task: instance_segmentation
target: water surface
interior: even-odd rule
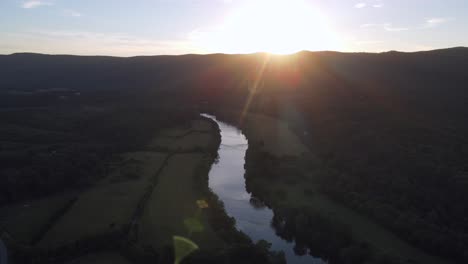
[[[297,264],[321,264],[326,263],[319,258],[316,258],[309,255],[301,256],[296,255],[293,250],[294,244],[286,241],[276,235],[271,223],[273,216],[273,211],[267,207],[255,208],[250,201],[252,197],[246,190],[245,179],[244,177],[245,171],[244,167],[246,151],[248,147],[248,142],[245,136],[238,128],[217,120],[213,115],[201,114],[204,116],[210,118],[218,123],[221,133],[221,145],[218,151],[219,161],[213,165],[209,173],[209,186],[224,204],[226,212],[229,216],[234,217],[236,221],[236,228],[246,234],[255,242],[262,239],[272,243],[272,250],[284,251],[288,263]]]

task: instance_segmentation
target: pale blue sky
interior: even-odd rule
[[[8,54],[16,52],[35,52],[57,54],[102,55],[131,56],[136,55],[202,53],[222,52],[227,53],[237,53],[261,51],[329,50],[377,52],[391,50],[412,51],[461,46],[468,46],[468,0],[269,0],[63,0],[0,0],[0,54]],[[271,2],[284,2],[271,11]],[[283,8],[287,14],[277,13],[286,5],[292,8]],[[281,27],[281,22],[293,20],[297,22],[284,22],[285,28]],[[303,10],[302,15],[295,15],[298,9]],[[296,16],[305,16],[296,21]],[[295,27],[295,32],[286,27]],[[308,7],[304,12],[303,3]],[[301,6],[293,3],[301,1]],[[268,27],[274,24],[274,29]]]

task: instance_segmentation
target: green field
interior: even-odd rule
[[[139,152],[126,154],[124,159],[142,163],[137,167],[142,168],[134,175],[130,176],[126,179],[122,179],[122,174],[127,175],[127,171],[117,170],[113,173],[105,180],[93,188],[81,194],[76,202],[73,206],[45,235],[38,245],[45,248],[53,248],[98,235],[121,230],[124,226],[129,224],[140,200],[148,187],[156,172],[162,165],[167,155],[163,153]],[[126,169],[124,165],[122,169]]]
[[[201,132],[209,132],[213,130],[213,124],[209,121],[202,119],[196,119],[198,120],[194,120],[191,122],[192,128],[193,130]]]
[[[192,154],[178,154],[171,157],[168,164],[164,169],[159,177],[159,181],[150,198],[147,204],[139,226],[139,243],[151,246],[156,249],[172,243],[172,237],[175,235],[188,237],[202,247],[219,247],[224,244],[216,235],[205,220],[203,210],[197,207],[196,201],[204,198],[197,193],[194,180],[194,172],[197,166],[202,162],[204,162],[202,154],[194,153]],[[192,218],[197,218],[201,223],[203,227],[203,231],[190,234],[183,222]],[[195,217],[198,213],[199,217]]]
[[[157,137],[157,138],[161,137],[165,137],[174,138],[174,139],[182,137],[188,133],[191,132],[192,128],[190,127],[180,127],[176,128],[170,128],[162,130]]]
[[[93,186],[79,194],[73,205],[58,218],[43,235],[37,246],[46,249],[56,249],[82,241],[104,236],[132,228],[130,233],[137,235],[139,246],[150,246],[156,250],[167,245],[172,245],[172,236],[177,235],[190,238],[202,248],[218,248],[224,245],[223,241],[217,236],[208,223],[205,213],[210,208],[200,209],[196,202],[205,199],[195,184],[195,173],[199,166],[210,162],[203,152],[211,150],[215,141],[212,132],[215,127],[206,120],[198,119],[191,122],[191,126],[167,129],[154,138],[148,146],[148,151],[132,152],[121,155],[121,158],[110,165],[111,173]],[[106,252],[85,256],[68,263],[129,263],[116,253]],[[155,147],[166,147],[165,152],[156,152],[151,149]],[[133,219],[138,221],[136,226],[130,225]],[[179,151],[188,152],[175,154]]]
[[[57,214],[71,204],[72,200],[76,197],[76,193],[69,193],[65,194],[57,195],[42,199],[4,207],[0,209],[0,227],[8,232],[9,235],[17,242],[28,244],[32,243],[34,239],[37,239],[48,225],[53,221]],[[34,222],[30,220],[34,218]]]
[[[179,138],[161,136],[156,138],[150,143],[149,148],[159,148],[166,149],[170,151],[192,151],[196,149],[206,149],[210,144],[212,140],[212,136],[209,133],[192,131],[191,132]]]
[[[118,252],[102,252],[100,253],[93,254],[87,255],[82,257],[66,263],[64,264],[128,264],[132,263],[130,262],[119,254]]]
[[[157,136],[150,142],[148,147],[151,149],[160,149],[168,151],[180,151],[185,152],[189,151],[206,150],[212,145],[212,135],[209,133],[212,131],[213,127],[211,123],[205,120],[200,119],[196,119],[191,122],[190,127],[185,127],[165,129]]]
[[[182,236],[194,241],[202,249],[210,250],[222,248],[226,243],[212,228],[209,221],[210,203],[207,208],[200,208],[200,201],[208,201],[207,193],[197,185],[196,178],[199,167],[209,168],[212,161],[207,155],[213,151],[213,146],[217,141],[214,132],[216,127],[209,121],[197,119],[184,126],[164,130],[151,140],[145,151],[124,153],[108,167],[111,172],[88,189],[78,191],[73,195],[52,197],[32,202],[26,205],[22,204],[3,210],[2,227],[18,241],[28,244],[34,241],[39,249],[60,250],[65,246],[72,246],[88,240],[103,238],[113,234],[121,234],[130,228],[130,234],[125,241],[131,241],[139,248],[152,248],[155,252],[159,252],[168,245],[172,245],[174,236]],[[102,252],[81,257],[69,263],[129,263],[116,252]],[[274,151],[290,154],[292,147],[285,149],[275,147]],[[222,223],[219,217],[215,218],[218,224]],[[217,210],[219,205],[212,204]],[[29,219],[36,219],[33,224]],[[222,232],[228,230],[223,227]]]
[[[212,132],[215,127],[211,122],[203,119],[195,119],[185,125],[163,130],[147,145],[148,151],[131,152],[123,154],[109,166],[111,172],[88,189],[65,195],[59,195],[40,200],[5,207],[0,210],[0,227],[17,242],[28,244],[35,242],[39,248],[55,249],[81,241],[122,231],[129,227],[134,217],[140,217],[140,234],[145,244],[159,246],[172,243],[172,235],[189,236],[201,246],[218,246],[224,244],[216,236],[207,223],[202,210],[197,207],[196,201],[204,198],[195,189],[194,176],[197,167],[209,161],[201,153],[210,150],[215,141]],[[204,231],[197,230],[188,235],[184,220],[192,218],[202,223]],[[85,257],[87,263],[95,263],[94,259],[113,259],[107,254]],[[174,155],[168,160],[171,153],[176,151],[191,152],[190,153]],[[150,149],[156,147],[162,148],[163,152],[156,152]],[[147,210],[137,212],[143,208]],[[162,229],[164,234],[159,234]]]

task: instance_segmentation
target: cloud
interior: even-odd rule
[[[363,2],[362,2],[355,4],[355,6],[353,7],[358,8],[363,8],[367,6],[367,4]]]
[[[39,0],[29,0],[31,1],[26,1],[22,3],[21,7],[26,9],[30,9],[35,8],[42,6],[49,6],[53,4],[50,2]]]
[[[447,22],[453,19],[454,18],[433,17],[435,18],[431,18],[427,19],[424,26],[430,28],[438,26]]]
[[[370,0],[368,1],[355,3],[354,7],[360,9],[370,7],[376,8],[380,8],[384,6],[383,2],[380,0]]]
[[[396,32],[401,31],[406,31],[410,29],[407,27],[395,27],[390,23],[387,23],[383,24],[383,26],[386,31]]]
[[[76,18],[84,16],[83,15],[83,14],[77,11],[69,9],[65,9],[64,11],[63,9],[63,14],[66,16],[72,17],[76,17]]]
[[[368,24],[364,24],[360,25],[360,28],[369,28],[378,27],[383,25],[385,24],[378,24],[370,23],[366,23]]]
[[[446,17],[432,17],[434,18],[429,18],[427,19],[422,23],[418,25],[415,25],[411,27],[396,27],[391,23],[381,23],[383,24],[373,23],[361,24],[359,28],[364,29],[378,28],[386,30],[384,31],[395,32],[413,30],[419,30],[431,28],[434,28],[448,22],[452,20],[454,20],[454,18]]]
[[[411,29],[407,27],[396,27],[391,24],[393,23],[374,24],[376,23],[367,23],[369,24],[364,24],[360,25],[360,28],[366,29],[371,28],[380,28],[385,30],[386,31],[395,32],[402,31],[406,31]]]

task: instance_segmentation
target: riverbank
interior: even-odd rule
[[[126,153],[112,165],[111,173],[92,187],[68,197],[47,198],[38,202],[33,201],[26,206],[19,205],[8,212],[19,212],[5,215],[1,223],[9,223],[8,234],[7,244],[16,263],[60,263],[77,260],[86,261],[96,259],[105,260],[107,257],[127,263],[174,263],[173,235],[183,236],[193,241],[199,249],[183,263],[204,263],[208,261],[235,259],[240,259],[249,254],[253,259],[243,259],[243,263],[277,263],[265,248],[254,245],[251,240],[235,228],[235,221],[226,215],[223,205],[208,187],[208,174],[212,165],[216,161],[221,140],[219,128],[216,123],[201,116],[188,123],[162,131],[144,148],[136,152]],[[38,223],[37,228],[23,234],[22,239],[18,240],[20,232],[12,227],[24,225],[33,219],[37,219],[37,215],[44,215],[44,224]],[[202,209],[199,204],[206,204]],[[36,229],[41,233],[39,238]]]
[[[247,115],[242,118],[233,112],[218,114],[221,120],[238,125],[247,136],[249,143],[246,160],[246,178],[248,190],[261,200],[274,209],[277,223],[288,222],[288,228],[278,228],[286,239],[294,239],[299,240],[296,249],[298,254],[311,254],[340,263],[340,259],[345,258],[350,261],[355,258],[355,263],[360,263],[365,259],[376,262],[403,263],[409,262],[418,263],[450,263],[427,254],[404,241],[388,230],[366,217],[324,195],[316,182],[317,175],[325,177],[328,173],[336,173],[326,167],[314,154],[313,150],[297,151],[304,147],[298,147],[298,141],[292,130],[285,132],[288,128],[287,124],[271,117],[255,118],[260,115]],[[266,133],[270,130],[269,137],[258,136]],[[283,140],[282,147],[274,141]]]
[[[219,198],[224,203],[225,209],[227,214],[236,219],[236,228],[244,233],[257,243],[263,243],[270,246],[271,250],[278,251],[282,251],[288,263],[293,264],[321,264],[325,262],[319,258],[311,256],[300,256],[296,255],[293,248],[294,244],[278,236],[271,225],[274,215],[272,210],[264,205],[261,200],[248,193],[246,188],[245,167],[246,151],[249,145],[245,136],[238,128],[217,120],[214,116],[208,116],[217,122],[221,130],[222,139],[219,151],[219,158],[217,163],[213,165],[209,175],[209,185],[211,189]]]

